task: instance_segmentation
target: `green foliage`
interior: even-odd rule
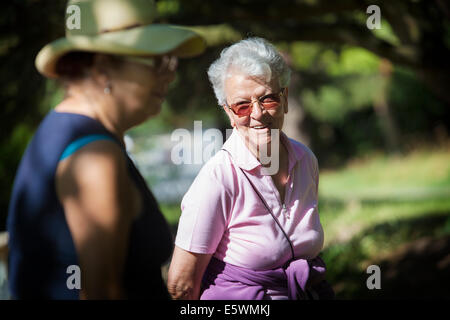
[[[174,15],[178,13],[180,8],[180,4],[179,1],[173,0],[166,0],[162,1],[158,1],[157,3],[157,7],[158,11],[160,17],[165,18],[165,17]]]
[[[214,47],[215,46],[219,46],[225,43],[231,43],[236,42],[242,39],[242,37],[240,33],[233,29],[230,25],[226,24],[222,24],[218,25],[214,25],[206,27],[199,26],[195,27],[191,27],[189,28],[201,35],[205,40],[208,46]]]
[[[401,43],[399,39],[393,31],[391,26],[387,20],[382,18],[381,23],[381,28],[379,29],[375,29],[371,30],[377,38],[383,39],[384,40],[393,45],[400,45],[400,42]]]
[[[436,98],[431,92],[418,81],[416,75],[407,68],[396,67],[393,74],[392,81],[389,91],[389,100],[398,125],[406,135],[412,136],[416,139],[420,136],[424,137],[429,141],[435,139],[433,135],[435,129],[439,126],[448,127],[448,122],[450,118],[450,108],[441,101]]]
[[[443,149],[425,149],[409,153],[407,157],[399,156],[389,156],[374,153],[368,154],[362,159],[356,160],[338,172],[329,172],[325,169],[321,171],[320,194],[328,198],[332,195],[342,200],[349,200],[353,198],[369,200],[388,199],[393,201],[403,199],[412,200],[431,196],[434,194],[439,197],[450,196],[450,190],[445,188],[450,186],[450,151]]]
[[[330,47],[329,45],[316,43],[302,42],[295,42],[290,45],[290,50],[293,66],[298,70],[312,70],[325,72],[331,76],[337,76],[357,74],[358,75],[372,75],[377,73],[380,59],[374,54],[362,48],[350,46],[346,46],[338,49]]]
[[[316,68],[316,61],[321,51],[321,46],[315,43],[301,42],[293,42],[290,47],[290,52],[292,56],[292,64],[295,69],[300,70],[308,70]]]
[[[324,83],[309,88],[307,82],[301,94],[304,107],[314,118],[321,122],[338,123],[345,121],[347,113],[365,108],[371,108],[382,87],[383,81],[378,74],[379,58],[364,49],[353,47],[346,47],[338,51],[329,49],[323,45],[298,42],[292,45],[291,52],[293,63],[300,70],[314,70],[319,73],[323,73],[325,78]]]
[[[41,102],[45,95],[45,79],[39,75],[34,66],[34,60],[38,51],[51,39],[59,37],[64,31],[59,27],[63,21],[65,1],[45,0],[15,0],[3,3],[0,12],[0,95],[0,148],[1,152],[0,157],[0,188],[2,192],[0,196],[0,230],[4,229],[5,219],[15,172],[25,147],[37,125],[44,115],[47,108],[43,108]]]
[[[303,97],[304,106],[310,113],[313,117],[323,122],[341,122],[345,117],[346,109],[348,109],[348,105],[345,92],[333,86],[322,86],[316,94],[311,90],[304,90]]]
[[[440,213],[424,211],[417,217],[411,217],[388,222],[380,222],[369,227],[356,234],[348,241],[332,245],[324,249],[321,255],[327,265],[327,280],[333,284],[338,299],[363,299],[374,298],[374,293],[367,290],[366,283],[367,276],[366,269],[369,265],[383,263],[383,265],[397,259],[399,254],[404,254],[402,248],[412,245],[420,239],[442,239],[450,234],[447,226],[450,222],[449,205]],[[416,292],[418,284],[414,285],[421,277],[420,272],[424,272],[420,266],[415,266],[415,269],[419,269],[419,274],[410,273],[410,286],[397,289],[397,292],[392,293],[385,290],[387,283],[383,283],[380,295],[382,299],[399,298],[405,298],[414,294],[418,294],[422,297],[428,297],[437,293]],[[382,275],[392,271],[382,267]],[[405,272],[398,265],[397,267],[397,273]],[[409,266],[413,265],[418,262],[410,259]],[[421,285],[429,288],[429,282]],[[433,261],[429,260],[425,262],[432,265]],[[432,279],[436,275],[429,275]]]
[[[45,93],[43,98],[40,102],[38,108],[42,115],[47,113],[60,103],[64,97],[64,89],[59,82],[54,80],[46,79],[45,82]]]
[[[329,74],[333,76],[337,76],[351,74],[363,75],[367,76],[373,75],[378,73],[379,64],[380,60],[377,56],[370,52],[364,49],[356,47],[346,47],[340,51],[340,53],[334,63],[330,63],[327,67]]]
[[[389,157],[379,154],[372,154],[360,159],[337,171],[322,170],[320,176],[319,195],[320,193],[319,210],[325,233],[325,246],[323,257],[328,266],[328,278],[338,289],[338,297],[351,299],[369,297],[364,284],[367,277],[365,270],[369,264],[378,264],[381,259],[391,257],[396,250],[409,243],[425,237],[439,238],[450,234],[450,154],[448,148],[442,149],[420,149],[405,156]]]
[[[169,224],[171,225],[173,230],[175,230],[179,220],[181,213],[180,205],[178,204],[166,204],[164,203],[160,205],[161,212],[162,211],[164,216]]]

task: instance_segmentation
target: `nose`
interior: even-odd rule
[[[250,116],[255,119],[259,119],[262,117],[264,109],[263,108],[258,100],[252,100],[252,111]],[[256,103],[256,107],[255,105]]]

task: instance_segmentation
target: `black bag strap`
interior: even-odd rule
[[[289,243],[292,256],[292,260],[295,260],[295,257],[293,245],[291,241],[283,228],[271,209],[268,205],[264,198],[252,182],[245,171],[241,168],[239,167],[242,172],[249,182],[253,189],[260,199],[280,229],[288,242]],[[221,149],[227,152],[230,156],[232,158],[231,153],[224,149]]]

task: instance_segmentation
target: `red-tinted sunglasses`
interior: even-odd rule
[[[233,113],[240,117],[249,116],[252,112],[253,106],[255,102],[259,103],[263,110],[267,110],[274,109],[278,108],[281,104],[281,96],[283,95],[285,87],[280,92],[276,93],[272,93],[261,97],[256,100],[248,101],[242,101],[229,105],[227,103],[227,107],[233,111]]]

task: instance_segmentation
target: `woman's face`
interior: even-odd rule
[[[111,70],[110,85],[111,83],[111,94],[118,103],[127,114],[127,117],[132,118],[132,122],[139,123],[144,121],[150,117],[157,115],[161,109],[161,105],[167,93],[169,84],[175,79],[176,58],[171,59],[168,57],[161,57],[164,61],[156,61],[156,66],[151,66],[125,59],[119,68]]]
[[[276,108],[263,110],[263,107],[257,101],[262,99],[268,95],[280,93],[281,89],[276,78],[269,83],[264,82],[263,80],[248,76],[238,71],[230,73],[225,82],[225,91],[227,104],[224,108],[230,120],[232,126],[236,128],[244,139],[247,146],[253,151],[258,151],[261,145],[270,145],[271,141],[271,129],[282,129],[284,120],[284,115],[288,112],[287,95],[288,93],[286,88],[280,98],[280,105]],[[234,104],[247,103],[253,101],[250,115],[242,116],[237,115],[227,107]]]

